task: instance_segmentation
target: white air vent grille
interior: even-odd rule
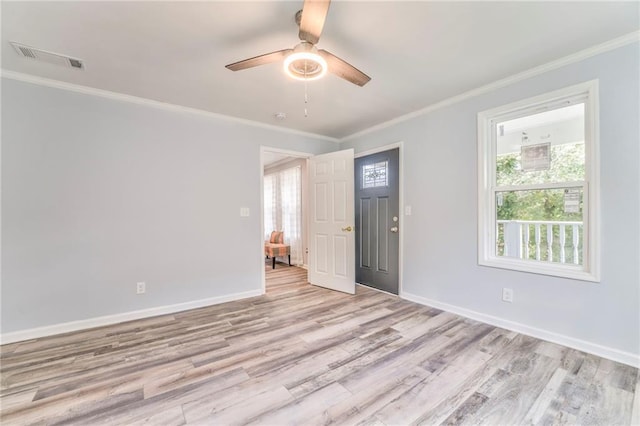
[[[11,44],[19,55],[24,57],[41,61],[57,65],[60,65],[77,69],[84,69],[84,64],[82,60],[51,52],[24,45],[14,42],[9,42]]]

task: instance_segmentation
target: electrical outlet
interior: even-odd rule
[[[146,286],[145,282],[139,282],[137,283],[136,292],[138,294],[142,294],[146,292]]]
[[[509,288],[503,288],[502,293],[502,300],[505,302],[513,303],[513,289]]]

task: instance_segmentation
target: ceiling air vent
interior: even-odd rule
[[[84,63],[79,59],[31,47],[14,42],[9,42],[20,56],[21,56],[53,64],[79,69],[84,69]]]

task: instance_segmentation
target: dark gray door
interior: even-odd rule
[[[378,153],[355,159],[355,216],[356,238],[356,282],[398,295],[399,243],[399,148]]]

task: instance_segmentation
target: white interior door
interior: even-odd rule
[[[355,294],[355,244],[354,211],[354,150],[351,149],[317,156],[310,158],[309,182],[310,206],[309,235],[309,264],[308,277],[311,284],[352,294]]]

